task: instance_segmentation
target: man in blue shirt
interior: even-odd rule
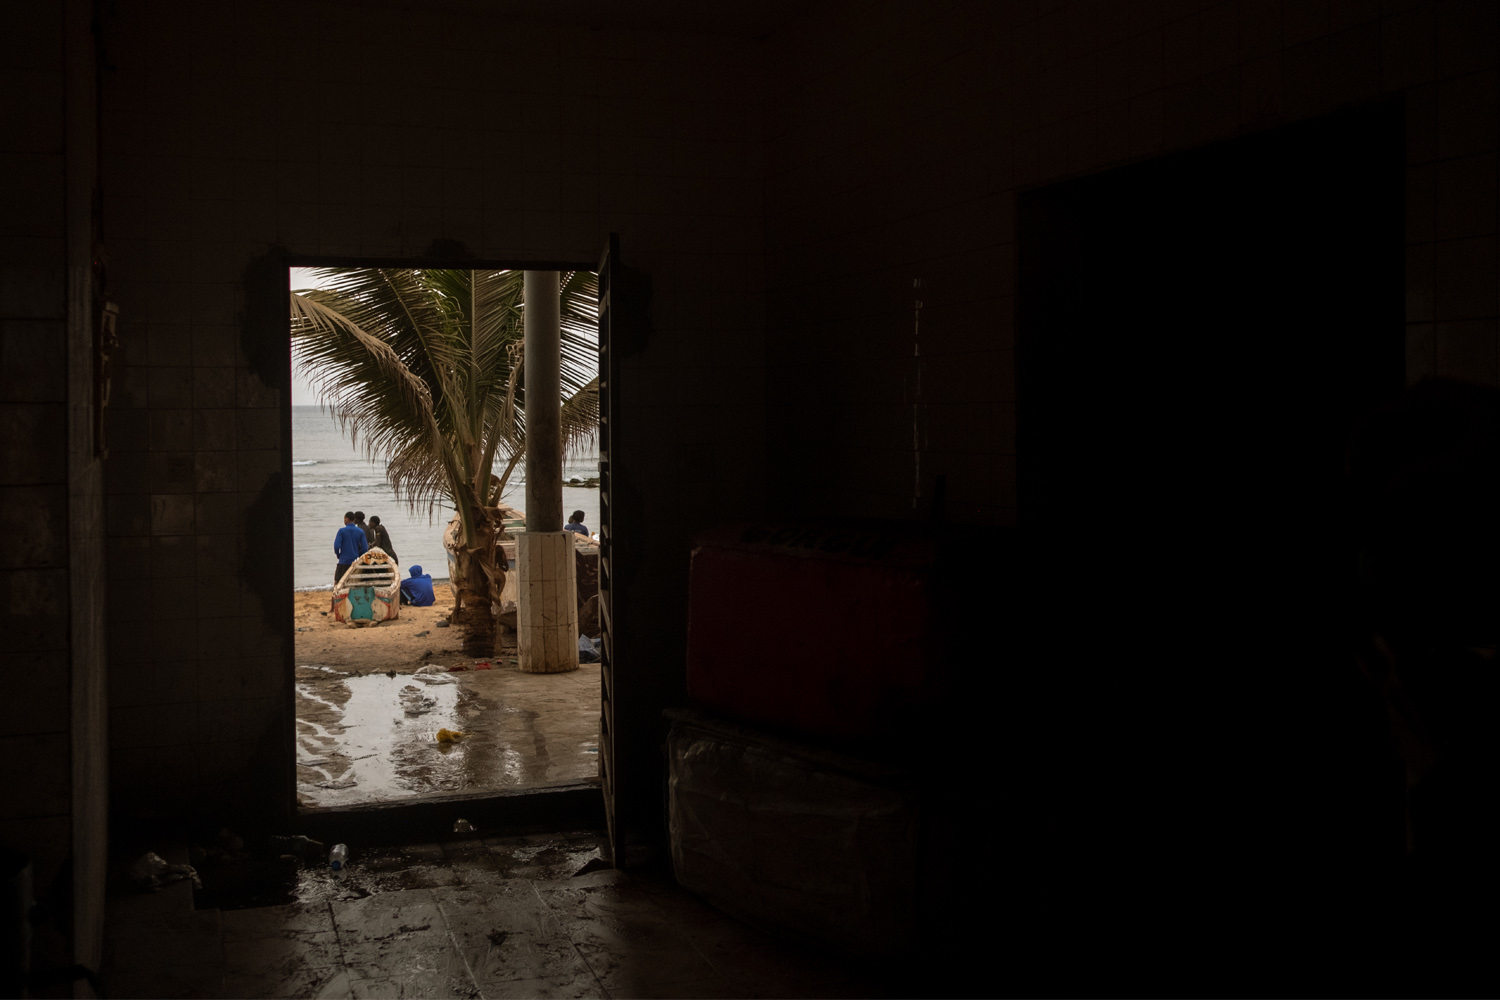
[[[423,574],[421,565],[412,565],[410,569],[410,578],[401,582],[401,603],[419,607],[433,605],[435,600],[431,575]]]
[[[569,522],[564,526],[564,530],[584,535],[586,537],[590,537],[590,533],[587,527],[583,522],[585,514],[583,510],[576,510],[570,515]]]
[[[355,560],[367,551],[369,547],[365,533],[355,522],[355,514],[351,511],[344,514],[344,525],[335,536],[334,549],[339,561],[336,569],[335,584],[339,582]]]

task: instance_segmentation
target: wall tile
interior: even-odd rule
[[[1500,344],[1497,340],[1497,326],[1494,320],[1437,323],[1435,335],[1436,372],[1438,376],[1493,386],[1500,384]]]
[[[7,319],[61,319],[66,315],[65,270],[60,266],[6,264],[0,268],[0,308]],[[56,257],[61,260],[60,246]]]
[[[1490,71],[1439,82],[1436,93],[1436,130],[1433,153],[1435,158],[1454,157],[1495,150],[1500,139],[1500,73]]]
[[[1497,216],[1497,179],[1499,175],[1495,153],[1440,162],[1432,165],[1433,184],[1434,238],[1442,240],[1463,237],[1487,235],[1496,232]]]
[[[179,409],[156,408],[149,412],[150,449],[156,452],[187,451],[192,449],[194,433],[193,428],[194,420],[193,411],[185,408]]]
[[[149,404],[153,409],[168,408],[189,408],[193,402],[192,386],[193,370],[189,367],[153,367],[147,369],[147,388]]]
[[[0,449],[0,485],[30,485],[65,481],[67,474],[67,442],[66,407],[60,404],[46,403],[0,403],[0,442],[30,442],[33,447],[23,448],[8,446]]]
[[[59,403],[66,401],[66,346],[63,322],[52,320],[0,319],[0,402]],[[8,303],[0,303],[0,311],[8,311]]]
[[[1500,254],[1495,236],[1442,242],[1433,245],[1434,293],[1434,317],[1440,320],[1486,317],[1494,317],[1500,310]]]
[[[0,570],[0,654],[8,655],[69,648],[69,596],[67,570],[63,568],[37,568],[30,569]]]
[[[61,484],[42,486],[0,486],[0,536],[7,540],[6,549],[0,555],[0,569],[66,567],[68,555],[68,500],[66,488]]]
[[[1429,82],[1437,75],[1433,10],[1428,6],[1417,6],[1411,9],[1383,18],[1381,23],[1382,39],[1382,71],[1383,83],[1386,90],[1398,90]]]
[[[67,816],[71,814],[70,734],[64,732],[0,737],[0,760],[4,760],[8,794],[0,798],[0,820],[46,816]]]
[[[194,498],[191,493],[191,482],[187,493],[155,494],[150,497],[150,532],[154,536],[166,535],[191,534],[194,526]]]
[[[233,451],[196,451],[193,456],[194,488],[198,493],[234,492],[237,488],[237,453]]]
[[[150,470],[148,484],[152,492],[158,494],[181,493],[190,493],[194,491],[195,468],[193,451],[170,452],[154,451],[149,456]]]

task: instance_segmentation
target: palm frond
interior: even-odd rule
[[[376,442],[420,442],[429,448],[437,445],[442,436],[434,418],[430,386],[403,363],[391,346],[362,328],[359,324],[310,295],[291,292],[290,297],[293,336],[299,340],[299,355],[306,373],[357,445],[360,429],[366,432],[365,449],[371,456],[382,450]]]
[[[495,502],[524,455],[526,419],[523,358],[524,272],[518,270],[320,269],[323,288],[293,295],[293,333],[299,340],[299,360],[353,437],[363,436],[366,453],[387,457],[387,473],[396,495],[414,509],[446,500],[465,512],[466,543],[472,541],[469,521]],[[593,438],[597,422],[597,279],[591,272],[577,271],[560,274],[563,445],[575,455]],[[499,476],[491,474],[497,461],[504,469]]]

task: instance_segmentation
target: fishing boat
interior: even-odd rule
[[[371,624],[398,618],[400,605],[400,573],[396,560],[379,547],[373,547],[356,559],[335,586],[332,599],[332,611],[336,621]]]
[[[513,605],[518,598],[518,574],[513,572],[516,567],[516,533],[525,531],[525,513],[512,505],[500,504],[498,509],[501,515],[502,529],[496,540],[499,558],[503,561],[502,568],[508,570],[501,598],[502,606]],[[460,546],[462,527],[460,517],[455,513],[444,531],[443,540],[455,602],[458,602],[458,591],[461,581],[456,562],[456,554]]]

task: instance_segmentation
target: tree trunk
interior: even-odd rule
[[[489,524],[479,524],[475,530],[476,552],[460,546],[456,555],[456,568],[460,578],[456,583],[458,613],[453,616],[452,623],[463,630],[462,650],[465,655],[486,658],[494,655],[497,636],[497,623],[495,607],[504,584],[505,572],[498,564],[495,532]]]

